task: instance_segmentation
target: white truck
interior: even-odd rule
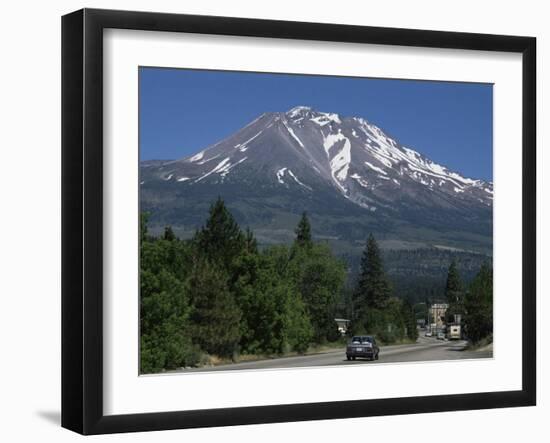
[[[448,325],[448,339],[451,340],[457,340],[461,339],[461,325],[457,324],[450,324],[452,325]]]

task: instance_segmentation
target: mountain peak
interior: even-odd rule
[[[339,114],[335,113],[331,113],[318,111],[309,106],[299,105],[291,109],[284,114],[287,118],[293,121],[299,121],[303,119],[309,120],[321,126],[331,122],[341,124],[342,120]]]
[[[299,105],[292,108],[286,112],[286,115],[291,118],[298,117],[296,116],[301,116],[308,113],[315,112],[311,107],[302,105]]]
[[[287,113],[301,112],[304,111],[313,111],[313,108],[309,106],[303,105],[298,105],[288,110]]]
[[[166,163],[159,168],[157,178],[163,181],[180,183],[179,187],[196,185],[249,182],[253,176],[258,188],[289,189],[295,186],[300,192],[312,194],[327,186],[341,195],[344,199],[372,212],[384,208],[395,212],[402,204],[406,207],[441,207],[465,210],[472,206],[487,208],[492,206],[492,183],[471,179],[433,161],[414,150],[402,145],[379,128],[360,117],[341,117],[336,113],[320,112],[309,106],[298,105],[285,112],[272,112],[261,115],[233,135],[173,164]]]
[[[259,226],[266,221],[287,230],[284,220],[291,219],[294,211],[320,214],[324,224],[323,233],[331,238],[347,236],[347,232],[360,232],[357,223],[370,230],[374,226],[403,226],[409,236],[418,226],[423,233],[427,226],[435,227],[439,239],[443,228],[456,235],[457,230],[490,232],[493,195],[493,183],[468,178],[403,145],[375,125],[360,117],[349,117],[317,110],[301,104],[288,110],[264,113],[230,136],[177,161],[142,163],[140,170],[140,186],[150,208],[164,213],[171,224],[176,220],[192,225],[202,219],[206,202],[222,196],[235,202],[239,216],[249,224]],[[349,213],[358,215],[353,224],[348,217]],[[173,207],[179,207],[176,217]]]

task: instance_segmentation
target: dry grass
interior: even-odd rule
[[[465,350],[476,351],[484,351],[488,350],[492,348],[493,340],[493,336],[492,334],[476,343],[468,343],[468,344],[465,348]]]
[[[244,354],[236,356],[233,359],[229,358],[224,358],[214,355],[205,356],[202,366],[214,366],[225,365],[235,363],[256,361],[304,355],[311,355],[340,350],[345,346],[345,342],[337,342],[333,343],[330,343],[323,345],[310,346],[305,353],[289,352],[278,354]]]

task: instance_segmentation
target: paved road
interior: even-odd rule
[[[441,341],[434,338],[421,337],[416,344],[387,346],[381,347],[379,361],[369,361],[365,359],[360,359],[353,361],[346,361],[344,347],[340,350],[311,355],[280,358],[223,365],[212,367],[192,368],[172,372],[183,372],[256,369],[281,368],[290,368],[320,366],[375,364],[398,362],[404,362],[487,358],[492,358],[492,350],[482,351],[473,351],[463,350],[467,342],[461,341]]]

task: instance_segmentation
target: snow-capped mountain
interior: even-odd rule
[[[421,227],[460,229],[469,232],[489,233],[492,227],[493,183],[469,178],[431,160],[415,150],[401,144],[375,125],[360,117],[344,117],[337,114],[317,111],[305,106],[298,106],[285,113],[265,113],[231,136],[188,157],[173,161],[147,161],[142,163],[140,183],[142,207],[165,214],[160,219],[173,224],[194,224],[193,217],[184,215],[193,213],[192,202],[204,209],[200,202],[222,195],[230,201],[237,202],[235,210],[243,223],[259,226],[258,219],[266,226],[280,227],[281,213],[307,210],[333,219],[339,215],[340,220],[324,221],[326,235],[342,234],[334,231],[334,223],[344,228],[349,217],[366,217],[370,224],[379,224],[381,229],[403,223]],[[184,220],[176,220],[178,213]]]

